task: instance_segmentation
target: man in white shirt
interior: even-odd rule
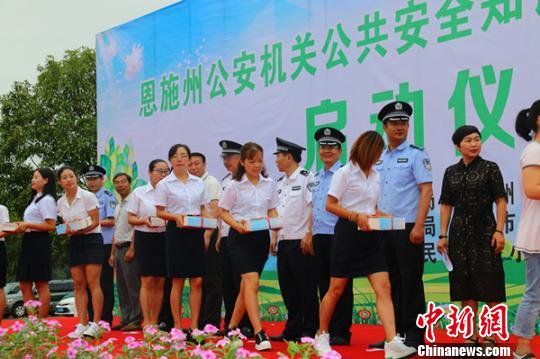
[[[211,324],[218,328],[220,327],[221,317],[222,291],[222,286],[220,262],[220,257],[219,253],[216,249],[216,244],[218,236],[218,232],[216,229],[209,238],[205,238],[205,246],[206,250],[205,261],[205,275],[203,279],[202,298],[199,323],[199,327],[203,329],[206,324]],[[221,196],[222,191],[220,182],[206,171],[206,158],[204,154],[197,152],[193,152],[190,159],[189,172],[203,180],[206,190],[209,202],[207,206],[208,213],[213,217],[217,219],[218,211],[218,202]]]
[[[127,205],[129,196],[131,192],[131,177],[127,174],[123,173],[119,173],[114,176],[113,181],[116,192],[120,195],[121,200],[116,207],[114,215],[115,219],[115,227],[110,262],[115,268],[116,272],[117,289],[121,315],[122,331],[130,331],[142,329],[141,325],[142,321],[142,316],[139,297],[140,289],[140,278],[138,265],[135,260],[134,241],[134,227],[128,223],[128,218]]]
[[[311,205],[312,197],[309,184],[314,181],[312,174],[298,165],[301,160],[301,153],[304,148],[296,144],[277,138],[276,165],[285,175],[278,180],[277,185],[280,203],[277,209],[279,216],[283,222],[283,227],[280,232],[277,253],[277,260],[278,278],[284,303],[288,311],[288,319],[282,334],[271,338],[276,341],[289,340],[297,340],[304,336],[314,337],[318,323],[318,312],[317,279],[314,253],[312,243],[312,212]],[[276,253],[276,239],[275,235],[271,244],[271,252]]]

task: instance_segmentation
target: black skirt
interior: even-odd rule
[[[260,275],[268,258],[270,243],[270,235],[268,230],[258,231],[241,234],[231,228],[229,234],[227,241],[227,250],[233,264],[235,271],[240,274],[256,272]]]
[[[388,271],[384,254],[384,245],[379,231],[358,231],[356,223],[340,218],[336,224],[335,229],[335,237],[331,255],[331,276],[338,278],[351,278],[363,276],[374,273]]]
[[[165,258],[166,248],[165,232],[144,232],[135,230],[135,257],[139,267],[140,275],[142,276],[165,277],[167,273],[166,256]]]
[[[36,231],[34,232],[27,232],[23,234],[21,250],[16,272],[16,281],[21,282],[47,282],[51,279],[52,267],[52,257],[51,259],[52,248],[50,236],[49,232]]]
[[[76,266],[92,264],[102,264],[103,262],[104,245],[101,233],[89,233],[91,234],[75,235],[70,237],[68,244],[68,264],[70,268]]]
[[[4,241],[0,241],[0,288],[4,288],[6,284],[7,260],[7,256],[6,253],[5,242]],[[4,313],[0,313],[1,316]]]
[[[204,229],[194,228],[178,228],[175,221],[168,221],[166,229],[166,254],[167,276],[173,278],[190,278],[203,277],[205,273],[205,259],[204,236]]]

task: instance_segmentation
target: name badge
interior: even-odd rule
[[[292,191],[296,191],[301,189],[301,186],[299,185],[295,186],[294,185],[291,189]]]
[[[397,163],[406,163],[410,160],[407,158],[398,158],[397,161]]]

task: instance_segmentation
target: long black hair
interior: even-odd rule
[[[56,180],[55,175],[53,170],[49,168],[38,168],[33,172],[38,172],[43,178],[48,180],[44,187],[42,192],[42,196],[36,199],[35,203],[37,203],[47,195],[52,196],[55,201],[57,200],[56,189]],[[29,205],[31,204],[37,192],[36,190],[32,189],[28,204]]]
[[[531,132],[538,133],[538,129],[537,120],[540,115],[540,100],[536,100],[531,106],[530,108],[521,110],[518,114],[516,118],[515,125],[515,129],[518,135],[527,141],[530,141],[532,138]]]

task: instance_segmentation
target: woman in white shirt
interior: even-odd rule
[[[187,145],[177,144],[170,148],[168,156],[172,171],[169,175],[158,183],[156,187],[156,202],[157,216],[168,221],[166,228],[166,254],[167,276],[172,278],[172,285],[170,297],[170,302],[175,328],[181,328],[181,309],[185,279],[189,278],[190,291],[189,295],[190,317],[190,329],[197,329],[202,298],[202,279],[204,275],[205,266],[204,229],[184,227],[184,215],[206,216],[206,192],[202,179],[192,175],[188,172],[191,152]]]
[[[50,294],[48,282],[51,278],[52,264],[52,250],[50,232],[55,230],[57,213],[56,198],[56,182],[54,172],[48,168],[41,168],[34,171],[31,181],[31,195],[23,216],[23,221],[17,223],[16,233],[23,233],[21,250],[16,273],[16,281],[20,282],[20,287],[24,301],[36,300],[32,289],[34,283],[38,293],[39,299],[42,304],[39,311],[39,316],[44,319],[48,315],[50,299]]]
[[[515,247],[525,256],[526,270],[526,289],[518,309],[512,329],[513,333],[518,336],[518,344],[513,358],[535,358],[530,342],[535,333],[535,328],[540,311],[540,184],[540,99],[532,104],[531,108],[523,110],[518,114],[515,125],[518,135],[527,141],[534,140],[527,145],[523,151],[520,159],[522,195],[522,207]]]
[[[230,257],[236,271],[242,275],[240,290],[229,325],[229,329],[236,328],[242,319],[246,311],[253,326],[257,350],[271,350],[271,344],[262,326],[259,312],[258,293],[260,276],[269,255],[270,235],[268,230],[248,232],[246,222],[251,219],[266,217],[277,217],[276,209],[279,203],[275,181],[263,175],[263,150],[261,146],[251,141],[242,146],[239,169],[230,183],[225,189],[222,197],[218,204],[221,218],[231,227],[227,244]]]
[[[4,289],[6,283],[7,259],[4,237],[9,234],[0,230],[0,324],[1,324],[5,308],[6,301]],[[9,213],[6,207],[0,204],[0,224],[7,223],[9,222]]]
[[[99,328],[98,323],[101,319],[103,303],[103,293],[100,286],[100,279],[103,257],[103,240],[99,223],[99,204],[96,195],[77,186],[76,171],[67,165],[58,170],[59,183],[64,192],[57,204],[59,214],[66,226],[66,232],[69,236],[68,249],[68,263],[74,284],[75,294],[75,302],[80,323],[76,327],[75,331],[70,334],[70,338],[79,338],[83,336],[94,338],[97,336]],[[88,227],[75,231],[70,228],[70,223],[86,219],[91,218],[91,223]],[[89,322],[87,316],[87,287],[89,287],[92,298],[93,320]]]
[[[390,284],[381,236],[375,231],[371,231],[368,222],[370,217],[379,216],[388,216],[375,208],[380,192],[380,176],[373,166],[379,159],[384,148],[384,141],[376,131],[367,131],[356,140],[351,149],[348,163],[333,174],[327,198],[326,210],[340,217],[335,227],[335,237],[331,257],[331,273],[330,286],[321,303],[319,330],[315,339],[315,346],[320,356],[326,354],[332,350],[329,343],[328,327],[336,304],[349,281],[356,277],[366,276],[375,292],[377,311],[386,335],[385,350],[385,358],[399,358],[413,354],[416,350],[403,344],[403,339],[396,335],[394,312]]]
[[[156,185],[170,173],[166,162],[160,159],[156,159],[150,162],[148,175],[150,181],[147,185],[136,188],[129,198],[127,206],[128,222],[135,227],[135,255],[139,268],[141,279],[140,300],[144,326],[157,325],[163,298],[164,283],[166,275],[166,260],[165,251],[166,247],[165,236],[165,224],[155,223],[163,220],[157,218],[156,205]]]

